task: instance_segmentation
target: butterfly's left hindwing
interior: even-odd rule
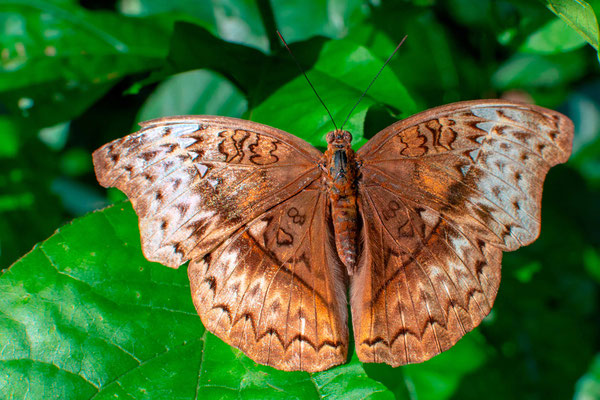
[[[319,188],[320,182],[315,184],[269,210],[257,218],[243,226],[211,253],[200,260],[192,261],[188,270],[194,303],[206,327],[228,343],[237,347],[257,362],[285,370],[319,371],[345,362],[348,342],[346,307],[346,294],[340,264],[335,255],[328,222],[327,194]]]
[[[539,107],[493,100],[453,104],[429,110],[392,125],[378,134],[356,153],[363,163],[358,187],[359,207],[363,223],[363,249],[357,273],[351,279],[351,301],[356,348],[359,358],[366,362],[385,362],[394,366],[426,360],[450,347],[467,332],[476,327],[490,311],[499,286],[502,251],[509,251],[532,242],[539,235],[542,185],[550,166],[566,161],[570,153],[573,134],[573,124],[564,115]]]

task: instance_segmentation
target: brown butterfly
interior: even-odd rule
[[[142,130],[99,148],[93,155],[97,179],[104,187],[116,186],[128,195],[139,218],[143,252],[147,259],[176,268],[190,259],[188,270],[193,301],[205,327],[258,362],[284,370],[320,371],[345,362],[348,348],[347,295],[348,283],[356,352],[362,362],[384,362],[394,366],[425,361],[451,347],[490,312],[499,286],[502,253],[533,242],[540,232],[540,208],[543,180],[550,167],[566,161],[571,151],[573,123],[562,114],[541,107],[498,100],[459,102],[429,110],[393,124],[377,134],[355,153],[350,147],[351,133],[339,129],[327,134],[328,149],[324,154],[303,140],[275,128],[240,119],[212,116],[168,117],[142,123]]]

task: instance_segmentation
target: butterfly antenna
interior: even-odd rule
[[[392,53],[384,63],[382,67],[381,67],[379,71],[372,80],[364,92],[363,92],[358,100],[352,108],[341,127],[342,131],[344,126],[352,114],[355,109],[362,100],[370,88],[386,66],[407,38],[407,34],[400,42]]]
[[[309,79],[305,72],[299,63],[279,31],[276,31],[279,37],[299,69],[302,73],[306,79],[308,83],[323,106],[327,112],[335,129],[338,130],[332,115],[321,98],[312,84]]]

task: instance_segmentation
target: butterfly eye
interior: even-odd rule
[[[335,132],[333,131],[327,133],[326,138],[327,143],[332,143],[335,139]]]
[[[346,131],[343,132],[343,137],[344,141],[348,142],[349,144],[352,140],[352,134],[350,132]]]

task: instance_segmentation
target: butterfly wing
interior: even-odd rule
[[[201,259],[190,263],[189,273],[194,303],[206,327],[228,343],[237,347],[257,362],[285,370],[321,371],[346,361],[347,341],[346,295],[339,264],[332,246],[326,195],[315,183],[286,201],[275,206],[254,220],[242,226],[213,252]]]
[[[332,254],[325,192],[321,186],[318,163],[323,154],[304,141],[277,129],[247,121],[223,117],[191,116],[165,118],[143,123],[141,131],[105,145],[94,153],[94,165],[99,182],[104,186],[115,186],[128,195],[138,216],[144,254],[149,260],[175,267],[191,259],[188,271],[194,303],[205,326],[225,341],[239,348],[256,361],[282,369],[317,371],[345,362],[347,350],[347,321],[344,285],[338,273],[339,263]]]
[[[496,100],[457,103],[429,110],[392,125],[378,134],[357,152],[363,162],[359,187],[359,208],[363,219],[364,245],[359,272],[351,278],[351,303],[357,353],[363,362],[385,362],[394,366],[424,361],[449,348],[467,332],[476,327],[490,311],[499,286],[502,251],[514,250],[535,240],[540,231],[540,210],[543,180],[550,167],[567,160],[571,149],[573,126],[569,119],[559,113],[539,107]]]
[[[175,268],[190,259],[204,255],[247,222],[255,218],[266,210],[299,192],[320,176],[317,164],[322,154],[308,143],[285,132],[260,124],[233,118],[206,116],[166,117],[143,123],[141,131],[109,143],[94,152],[93,159],[98,182],[105,187],[117,187],[128,196],[139,218],[142,248],[147,259]]]

